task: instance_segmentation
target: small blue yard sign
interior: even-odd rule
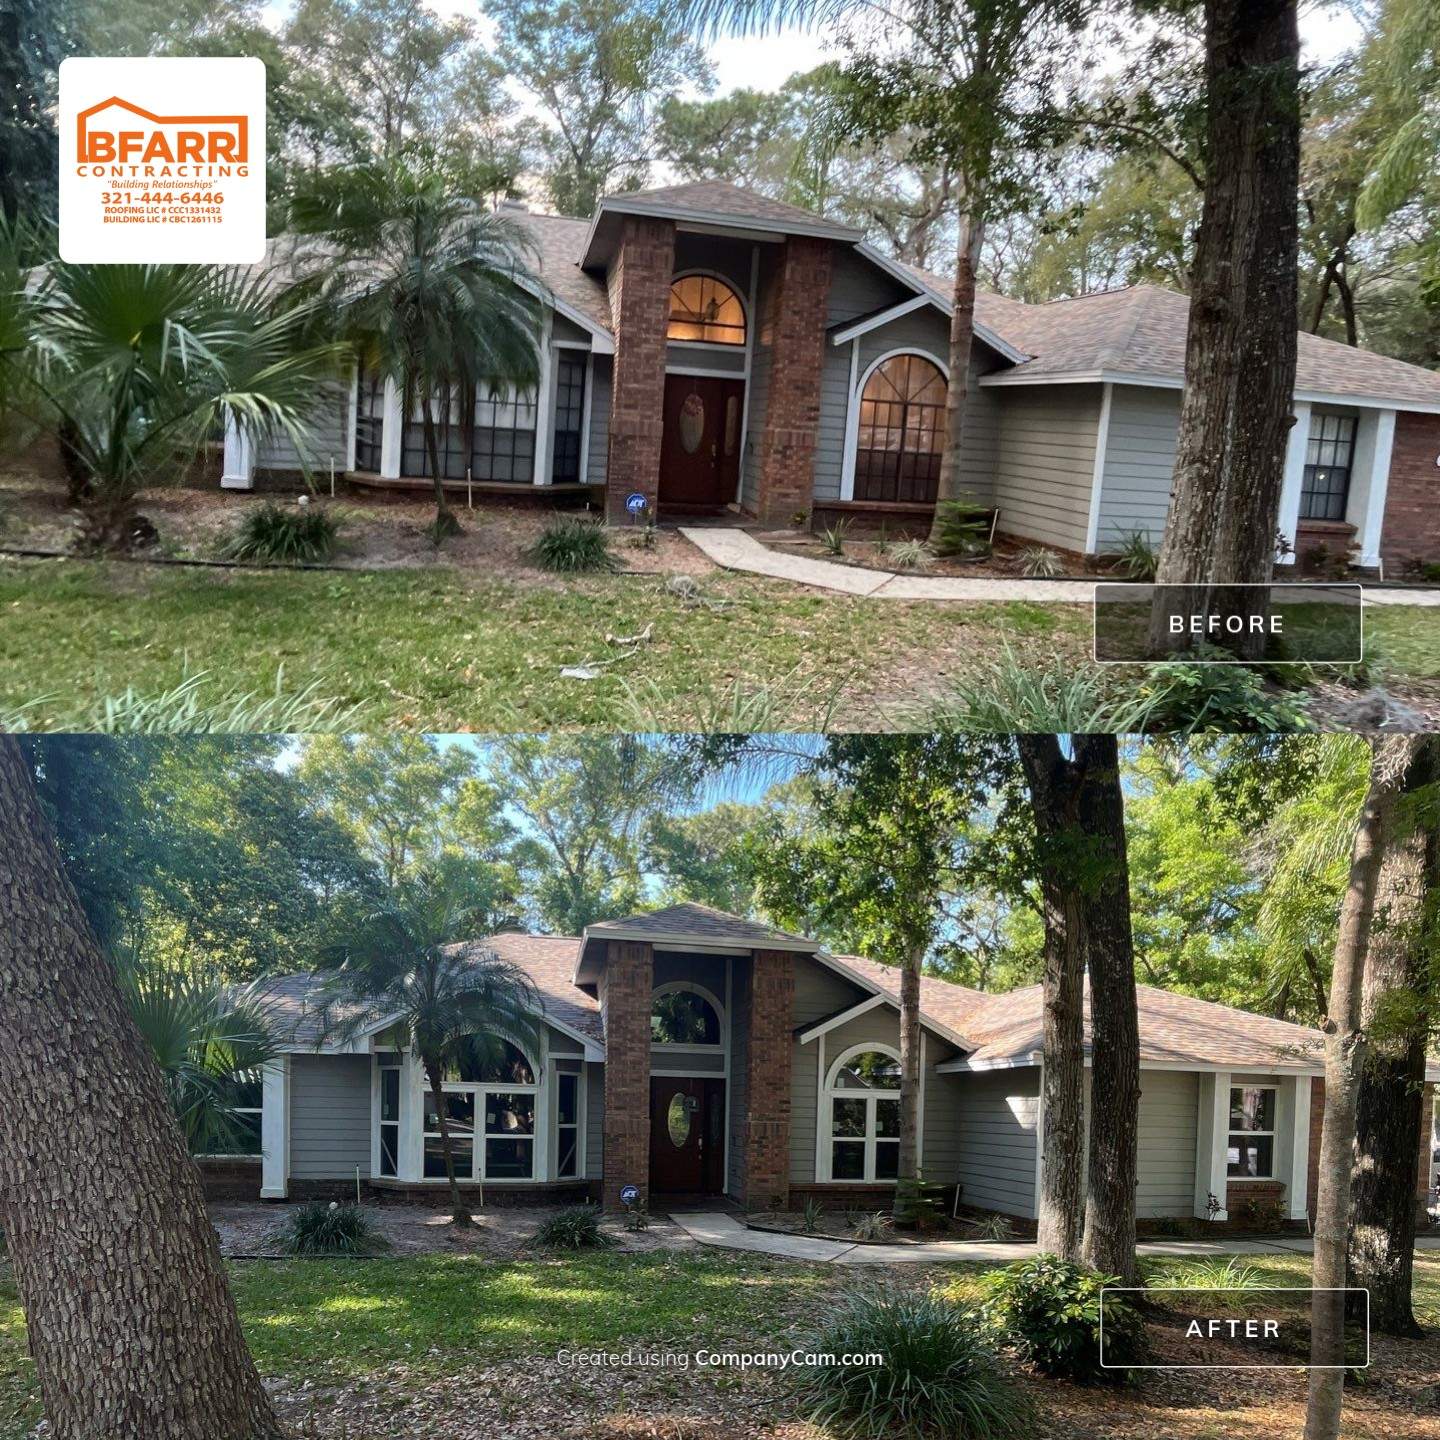
[[[645,511],[648,507],[647,497],[641,492],[631,492],[627,497],[625,503],[627,511],[633,515],[637,515]]]
[[[636,1185],[631,1184],[623,1187],[620,1192],[620,1200],[627,1206],[633,1204],[639,1197],[640,1192]]]

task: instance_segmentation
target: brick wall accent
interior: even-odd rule
[[[1381,553],[1388,570],[1398,573],[1408,561],[1440,562],[1440,458],[1440,415],[1401,412],[1397,412],[1394,440],[1381,539]]]
[[[674,261],[675,226],[672,221],[633,216],[624,218],[620,247],[607,279],[616,343],[613,371],[607,480],[607,516],[612,523],[624,520],[626,494],[639,491],[648,497],[653,519],[657,499],[662,434],[667,322]]]
[[[653,951],[649,944],[611,940],[599,991],[606,1039],[602,1204],[608,1211],[624,1210],[618,1194],[625,1184],[637,1184],[648,1201],[650,1125],[650,1018],[653,983]]]
[[[749,1043],[747,1065],[748,1121],[745,1132],[745,1174],[742,1201],[747,1209],[784,1208],[788,1205],[794,990],[794,956],[784,951],[755,951],[751,966]]]
[[[765,523],[788,524],[795,513],[810,514],[813,496],[813,461],[820,410],[821,381],[831,273],[831,242],[793,235],[785,243],[783,256],[764,302],[759,331],[762,343],[768,335],[772,353],[771,377],[763,427],[757,441],[758,476],[756,506],[757,517]]]

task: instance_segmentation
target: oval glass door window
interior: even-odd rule
[[[692,1122],[692,1115],[685,1095],[678,1091],[672,1098],[667,1111],[667,1129],[670,1140],[676,1148],[683,1148],[690,1137]]]
[[[698,393],[692,391],[683,401],[679,413],[679,432],[682,449],[688,454],[693,454],[698,450],[703,439],[705,420],[704,401]]]

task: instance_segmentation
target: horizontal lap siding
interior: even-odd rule
[[[721,371],[742,379],[746,361],[746,353],[743,347],[731,347],[727,348],[690,346],[671,342],[666,347],[666,372],[688,370]]]
[[[591,1179],[602,1177],[604,1117],[604,1065],[597,1063],[586,1063],[585,1068],[586,1140],[586,1176]]]
[[[962,1186],[962,1204],[1032,1219],[1035,1214],[1036,1146],[1039,1074],[1036,1068],[958,1076],[958,1160],[955,1177]]]
[[[598,355],[593,358],[593,370],[586,480],[590,485],[603,486],[607,476],[612,364],[611,357]]]
[[[1193,1210],[1198,1108],[1198,1078],[1194,1073],[1151,1071],[1142,1071],[1138,1124],[1138,1164],[1136,1210],[1138,1218],[1189,1216]]]
[[[1097,542],[1100,553],[1117,550],[1124,537],[1138,529],[1154,544],[1159,544],[1167,517],[1173,480],[1181,392],[1120,385],[1113,386],[1103,473]]]
[[[331,382],[319,387],[322,398],[307,419],[306,457],[311,468],[318,472],[327,472],[332,458],[337,472],[345,470],[347,463],[351,388],[348,383]],[[256,448],[256,468],[262,470],[297,470],[302,467],[296,448],[286,435],[267,436]]]
[[[1100,407],[1099,385],[1063,385],[997,390],[999,408],[994,503],[1001,509],[1000,530],[1075,552],[1083,551],[1086,541]]]
[[[813,471],[815,500],[834,501],[840,498],[850,384],[850,344],[834,347],[827,338],[821,376],[820,415],[816,434],[817,440]]]
[[[371,1157],[371,1058],[367,1056],[294,1056],[290,1063],[290,1126],[291,1176],[297,1179],[352,1178],[357,1165],[363,1178],[369,1176]]]
[[[792,1041],[790,1165],[792,1183],[807,1184],[815,1180],[815,1149],[818,1095],[817,1084],[817,1060],[820,1044],[818,1038],[802,1045],[798,1040]],[[861,988],[813,959],[798,958],[795,965],[794,1026],[799,1030],[840,1012],[864,998]]]

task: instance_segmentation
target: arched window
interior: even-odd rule
[[[894,1180],[897,1176],[900,1126],[900,1068],[898,1054],[887,1046],[862,1044],[844,1052],[831,1068],[826,1087],[830,1141],[830,1179],[866,1182]]]
[[[710,275],[692,274],[676,278],[671,287],[667,336],[668,340],[693,341],[742,347],[746,342],[746,324],[743,306],[736,292],[722,281]]]
[[[651,1036],[652,1044],[698,1048],[720,1047],[723,1043],[723,1030],[719,1002],[699,987],[682,983],[660,986],[652,997]]]
[[[445,1075],[443,1087],[447,1124],[454,1151],[457,1177],[462,1180],[528,1180],[536,1177],[536,1142],[539,1111],[536,1069],[519,1046],[498,1036],[476,1036],[458,1053]],[[434,1099],[427,1084],[423,1094],[423,1173],[426,1179],[445,1178],[444,1156]]]
[[[860,398],[853,496],[856,500],[929,503],[935,502],[945,434],[946,377],[938,363],[922,355],[905,352],[882,359],[864,380]]]
[[[493,1036],[472,1036],[458,1057],[458,1066],[452,1066],[445,1076],[446,1080],[463,1083],[497,1083],[531,1085],[535,1083],[534,1070],[525,1054],[509,1040]]]

